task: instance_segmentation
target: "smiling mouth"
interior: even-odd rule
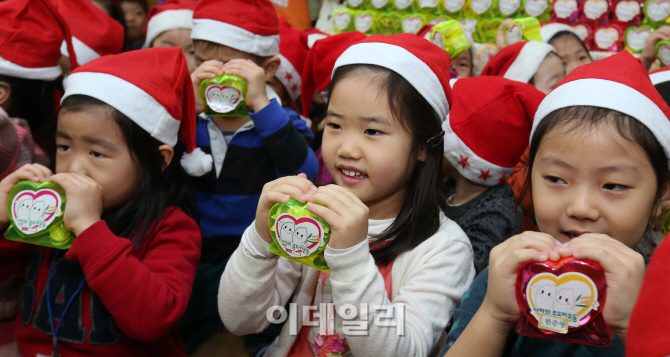
[[[349,177],[356,178],[368,178],[368,176],[361,172],[353,170],[341,169],[339,170],[345,175]]]

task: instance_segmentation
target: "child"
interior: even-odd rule
[[[402,34],[391,36],[372,36],[352,46],[338,58],[330,86],[323,149],[325,163],[337,184],[317,188],[302,175],[278,179],[267,185],[259,202],[255,223],[246,229],[241,245],[231,258],[222,278],[219,293],[219,311],[224,323],[234,334],[245,334],[262,330],[270,324],[266,313],[274,306],[283,307],[292,295],[295,313],[267,352],[266,356],[324,356],[333,353],[345,356],[427,356],[440,341],[452,312],[474,275],[470,242],[461,229],[444,215],[444,198],[440,185],[439,171],[443,156],[441,123],[448,114],[450,93],[447,53],[426,41],[417,41],[415,35]],[[331,271],[330,275],[269,253],[268,213],[274,203],[288,201],[291,197],[308,204],[307,208],[330,224],[332,234],[324,255]],[[367,327],[361,335],[345,326],[357,322],[343,316],[344,305],[360,309],[366,303],[370,312],[356,319]],[[309,308],[324,317],[323,304],[331,309],[334,331],[323,331],[326,321],[302,322],[313,317],[303,315]],[[396,328],[383,327],[373,321],[380,305],[390,318],[404,311],[404,321],[395,320]],[[397,328],[405,331],[399,336]]]
[[[58,11],[66,21],[73,36],[72,40],[78,64],[82,65],[101,56],[121,53],[124,45],[124,30],[123,26],[98,8],[89,0],[59,0],[57,4]],[[59,63],[66,77],[72,70],[69,64],[69,54],[64,40],[60,49],[62,57]]]
[[[626,51],[576,69],[547,96],[538,109],[531,134],[528,176],[538,225],[542,232],[526,232],[509,239],[491,251],[490,267],[479,275],[455,316],[454,329],[450,332],[446,356],[623,356],[629,318],[641,286],[645,271],[644,258],[632,249],[641,238],[651,218],[659,213],[660,200],[667,193],[670,176],[668,161],[670,150],[670,109],[652,86],[641,63]],[[609,347],[603,348],[535,338],[519,337],[513,330],[521,315],[516,300],[517,269],[524,262],[554,260],[567,256],[599,262],[604,270],[607,282],[607,302],[601,314],[615,335]]]
[[[490,249],[512,236],[521,233],[522,214],[517,205],[513,190],[506,181],[513,170],[526,146],[525,139],[530,133],[532,118],[544,95],[530,85],[496,77],[477,77],[457,80],[453,85],[453,106],[448,119],[443,126],[445,132],[445,157],[449,163],[444,165],[450,178],[447,193],[449,208],[446,215],[455,221],[467,234],[473,246],[475,267],[478,274],[488,265]]]
[[[473,60],[474,56],[473,51],[474,42],[471,36],[468,32],[464,32],[464,35],[470,44],[469,49],[463,52],[450,61],[450,76],[453,78],[467,78],[473,76],[473,67],[474,69]],[[435,25],[430,24],[425,26],[419,31],[417,35],[430,41],[431,32],[434,26]]]
[[[55,129],[54,102],[54,82],[62,73],[59,63],[61,44],[65,41],[69,51],[74,53],[69,28],[51,1],[43,0],[32,1],[26,0],[0,2],[0,36],[3,40],[0,44],[0,88],[5,94],[4,99],[0,105],[10,117],[23,119],[27,121],[36,143],[45,152],[50,159],[55,155],[55,146],[53,142]],[[77,68],[76,55],[70,58],[70,66]]]
[[[124,16],[126,31],[126,33],[131,49],[137,49],[142,48],[145,38],[143,31],[148,11],[147,0],[120,0],[119,3]]]
[[[245,101],[253,113],[245,117],[199,117],[197,125],[196,143],[206,152],[214,157],[213,169],[209,174],[191,180],[190,184],[200,215],[200,225],[203,237],[203,251],[189,308],[179,327],[189,352],[194,351],[197,346],[222,329],[216,306],[216,296],[218,281],[231,254],[237,248],[244,230],[254,219],[256,205],[265,184],[279,177],[304,172],[312,179],[316,176],[318,168],[317,160],[310,146],[313,136],[306,124],[295,112],[282,110],[282,104],[266,82],[275,76],[279,63],[279,25],[274,7],[269,0],[200,0],[194,12],[194,26],[192,31],[197,69],[192,75],[194,92],[199,93],[199,86],[203,80],[227,73],[245,79],[250,87]],[[196,94],[196,113],[202,113],[205,106]]]
[[[278,56],[281,61],[278,67],[275,75],[268,83],[272,89],[276,92],[285,108],[290,108],[299,109],[297,106],[300,97],[301,75],[308,50],[303,44],[302,39],[302,32],[292,28],[285,18],[279,18],[280,32],[280,39],[279,52]]]
[[[20,181],[54,182],[64,189],[67,199],[63,222],[76,236],[71,248],[63,253],[59,250],[0,240],[3,249],[29,250],[26,282],[22,291],[22,309],[16,324],[16,337],[22,356],[56,355],[137,356],[187,356],[175,326],[187,306],[200,251],[200,233],[192,217],[193,209],[186,192],[184,171],[174,157],[178,131],[189,153],[180,159],[190,173],[202,154],[195,147],[194,103],[188,70],[180,50],[165,48],[144,50],[97,59],[75,70],[68,79],[58,119],[56,174],[41,165],[26,165],[0,182],[0,227],[4,230],[8,225],[7,198],[12,187]]]
[[[557,23],[544,25],[539,32],[543,40],[554,47],[556,52],[563,61],[566,71],[566,75],[570,73],[579,66],[593,62],[591,55],[584,43],[574,29],[568,25]]]
[[[145,27],[146,39],[143,44],[143,48],[157,47],[177,47],[181,48],[187,62],[190,74],[196,69],[195,63],[193,45],[191,38],[191,30],[193,26],[193,12],[197,3],[193,0],[169,0],[162,4],[154,7],[149,11]]]
[[[529,41],[514,44],[506,47],[491,58],[482,72],[482,76],[498,76],[517,81],[530,84],[545,94],[549,93],[565,76],[565,69],[561,59],[556,53],[554,48],[550,45],[537,41]]]

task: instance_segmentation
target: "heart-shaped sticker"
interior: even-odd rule
[[[422,8],[433,8],[437,7],[438,1],[440,0],[419,0],[419,6]]]
[[[348,12],[339,12],[334,15],[333,20],[335,26],[337,30],[343,31],[348,27],[351,21],[351,14]]]
[[[355,8],[356,8],[362,4],[364,0],[347,0],[348,3],[350,7]]]
[[[650,35],[651,35],[652,31],[651,29],[645,28],[630,27],[627,31],[625,38],[626,43],[631,50],[635,52],[638,52],[643,50],[647,40]]]
[[[632,20],[640,14],[640,4],[636,1],[620,1],[615,7],[615,13],[619,21],[624,22],[628,22]]]
[[[584,13],[587,18],[591,20],[596,20],[600,18],[604,14],[608,11],[608,3],[604,0],[586,0],[584,4]]]
[[[235,87],[222,85],[209,85],[205,91],[205,95],[209,108],[218,113],[227,113],[233,111],[238,105],[244,101],[243,93]]]
[[[514,44],[522,41],[522,31],[520,25],[515,23],[510,26],[505,33],[505,40],[508,45]]]
[[[448,12],[453,13],[459,12],[463,7],[465,4],[465,0],[445,0],[445,8],[446,8]]]
[[[526,0],[525,5],[525,10],[527,14],[533,17],[537,17],[541,15],[547,8],[548,7],[547,0]]]
[[[470,35],[470,37],[472,37],[476,29],[477,25],[477,20],[471,19],[465,19],[458,22],[460,23],[464,33]]]
[[[517,300],[523,316],[517,327],[517,332],[522,335],[597,345],[608,345],[611,341],[611,332],[604,323],[601,313],[605,305],[607,288],[604,272],[598,263],[586,260],[577,260],[571,256],[558,261],[534,262],[525,263],[518,271],[517,286]],[[584,328],[588,331],[580,330]]]
[[[410,6],[413,1],[414,0],[394,0],[394,1],[396,8],[400,10],[404,10]]]
[[[436,25],[440,23],[442,23],[448,21],[447,19],[441,18],[436,18],[429,21],[429,25]]]
[[[10,226],[4,234],[7,239],[65,249],[70,247],[75,235],[67,229],[63,222],[63,215],[65,207],[65,194],[61,187],[51,182],[37,183],[30,181],[22,181],[15,185],[9,193],[7,210],[9,215]]]
[[[652,20],[656,22],[660,22],[665,20],[670,14],[670,0],[650,0],[645,4],[646,11],[646,15]]]
[[[356,30],[360,32],[365,33],[372,27],[373,19],[372,15],[370,14],[360,14],[362,15],[357,15],[355,18],[355,24]]]
[[[519,8],[521,4],[520,0],[499,0],[498,5],[500,10],[502,14],[508,16],[514,14]]]
[[[597,29],[594,35],[594,40],[597,47],[601,50],[607,51],[612,50],[612,48],[619,40],[619,32],[616,28],[606,27]]]
[[[415,17],[407,17],[403,19],[402,24],[402,28],[404,33],[418,34],[419,30],[423,27],[423,22],[422,18],[414,16]]]
[[[476,14],[480,15],[487,11],[491,6],[492,4],[492,0],[471,0],[470,6],[473,12]]]
[[[670,45],[665,44],[661,46],[660,45],[657,55],[658,58],[665,67],[670,66]]]
[[[387,4],[389,0],[371,0],[372,5],[377,9],[381,9],[382,8]]]
[[[435,31],[431,37],[430,39],[433,44],[437,45],[440,49],[444,50],[445,48],[445,43],[443,35],[438,31]]]
[[[554,0],[553,6],[554,12],[557,18],[562,19],[566,19],[573,15],[578,8],[577,0]]]
[[[272,206],[268,219],[268,223],[273,241],[270,247],[270,251],[277,254],[324,271],[328,270],[323,254],[330,237],[330,227],[322,218],[315,215],[305,208],[308,206],[293,199],[286,203],[278,203]]]
[[[589,35],[589,31],[585,25],[577,25],[573,27],[573,28],[582,41],[585,41]]]

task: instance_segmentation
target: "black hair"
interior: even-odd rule
[[[574,38],[581,46],[586,53],[590,60],[593,61],[593,59],[591,56],[590,52],[583,41],[582,40],[578,35],[573,32],[569,31],[565,30],[567,31],[560,31],[555,34],[547,43],[552,44],[553,41],[561,39],[561,38],[570,37]]]
[[[665,81],[667,82],[662,82],[655,85],[656,90],[660,93],[665,102],[670,106],[670,81]]]
[[[132,45],[127,35],[127,29],[124,15],[117,0],[90,0],[101,4],[105,8],[105,12],[111,17],[122,25],[124,29],[124,38],[123,53],[132,49]]]
[[[541,141],[545,134],[556,128],[570,123],[570,127],[566,128],[564,133],[576,130],[591,130],[605,122],[610,122],[615,125],[619,134],[625,139],[642,147],[649,159],[656,175],[657,185],[654,207],[658,207],[661,202],[663,190],[670,182],[670,168],[668,164],[668,159],[661,145],[649,129],[637,119],[618,111],[600,107],[588,106],[574,106],[556,110],[547,115],[538,125],[531,140],[526,174],[526,178],[520,199],[530,192],[532,195],[531,186],[531,176],[533,163]]]
[[[148,11],[149,9],[147,0],[118,0],[119,4],[126,2],[136,3],[140,5],[146,14],[148,14]]]
[[[32,132],[38,131],[48,119],[54,117],[54,81],[48,81],[19,78],[0,74],[0,82],[6,82],[11,88],[10,103],[7,112],[10,117],[15,117],[25,119],[28,123]]]
[[[130,239],[135,250],[142,245],[144,241],[156,231],[161,222],[161,217],[166,208],[172,206],[177,207],[197,221],[197,212],[189,195],[186,182],[187,176],[179,162],[183,148],[175,148],[175,156],[169,165],[165,168],[163,157],[158,149],[162,143],[156,139],[120,111],[101,101],[85,95],[73,95],[66,98],[61,106],[60,113],[69,112],[78,112],[90,110],[102,110],[118,125],[121,130],[135,165],[141,183],[135,195],[125,203],[120,206],[104,212],[102,218],[108,225],[111,231],[118,236]]]
[[[398,74],[381,66],[362,64],[341,66],[336,70],[328,88],[328,93],[332,93],[339,82],[348,77],[366,72],[378,75],[378,86],[381,91],[385,91],[391,112],[413,139],[410,157],[418,158],[421,153],[426,153],[426,161],[418,161],[413,168],[409,168],[411,175],[405,193],[400,211],[393,224],[380,234],[372,245],[373,249],[377,244],[382,248],[370,250],[373,257],[379,264],[388,264],[402,253],[413,249],[438,231],[441,221],[441,213],[447,210],[445,193],[440,180],[440,174],[443,156],[443,141],[429,148],[427,141],[442,132],[441,119],[425,98],[404,78]],[[386,245],[379,245],[386,241]]]

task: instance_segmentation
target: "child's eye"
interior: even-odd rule
[[[57,145],[57,150],[60,151],[69,151],[70,149],[70,147],[65,145]]]
[[[546,180],[550,181],[551,183],[560,184],[564,184],[568,183],[564,180],[557,177],[551,176],[546,176],[545,179]]]
[[[339,125],[334,123],[328,123],[327,126],[328,127],[335,130],[339,130],[343,128]]]
[[[623,191],[627,189],[628,189],[628,187],[623,185],[617,184],[606,184],[602,187],[606,189],[606,190],[615,191]]]
[[[91,151],[93,152],[90,152],[91,155],[96,158],[102,158],[106,156],[102,154],[97,152]]]
[[[579,58],[580,61],[584,61],[588,59],[587,58],[586,56],[583,56]]]
[[[378,130],[372,129],[369,129],[365,130],[365,132],[366,135],[376,136],[382,134],[382,132]]]

